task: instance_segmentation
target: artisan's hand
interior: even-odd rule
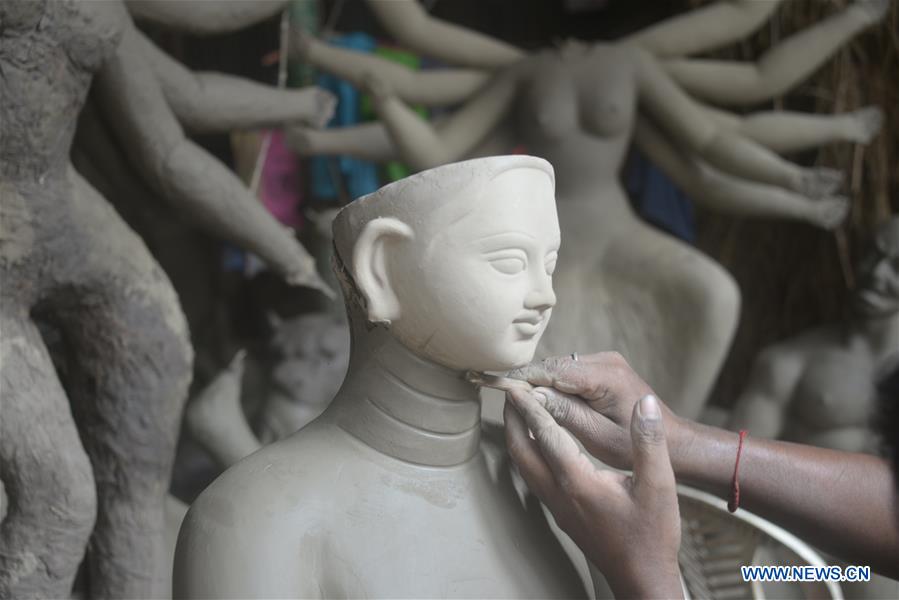
[[[605,576],[616,597],[650,597],[681,598],[682,594],[677,557],[681,533],[674,475],[669,460],[659,401],[653,396],[646,396],[634,406],[630,429],[633,451],[633,476],[596,468],[580,450],[575,442],[529,392],[516,390],[508,394],[504,414],[507,444],[512,458],[527,484],[547,506],[561,527]]]
[[[632,464],[631,420],[635,405],[639,399],[655,392],[631,368],[619,353],[605,352],[580,357],[577,361],[569,357],[554,357],[527,366],[513,373],[515,377],[526,379],[538,388],[540,402],[556,421],[575,435],[587,451],[604,462],[617,468],[630,469]],[[689,428],[666,407],[659,403],[667,434],[668,448],[675,463],[692,434]]]

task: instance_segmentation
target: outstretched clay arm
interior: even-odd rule
[[[525,57],[526,53],[521,49],[483,34],[431,17],[416,0],[368,0],[368,5],[375,14],[383,27],[402,45],[414,51],[458,66],[494,70],[510,65]]]
[[[737,41],[754,32],[764,23],[779,6],[782,0],[732,0],[717,2],[662,21],[626,37],[623,41],[640,46],[660,58],[680,57],[710,51]]]
[[[286,130],[286,143],[296,154],[303,156],[330,155],[344,155],[380,163],[401,159],[386,127],[381,121],[346,127],[317,130],[306,127],[291,127]],[[512,150],[516,143],[513,125],[507,117],[486,136],[469,152],[464,154],[464,158],[468,158],[506,154]],[[437,136],[441,136],[450,121],[451,115],[440,115],[430,122]]]
[[[289,123],[305,123],[317,128],[323,126],[332,116],[336,100],[330,92],[316,87],[308,87],[297,89],[278,89],[241,78],[217,73],[193,73],[161,50],[143,34],[137,31],[137,39],[143,54],[160,84],[164,95],[173,112],[188,130],[200,133],[217,132],[266,127]]]
[[[708,119],[699,107],[661,68],[656,59],[646,51],[636,50],[639,98],[641,106],[677,145],[697,154],[712,165],[728,173],[742,178],[775,185],[809,196],[817,196],[831,192],[841,181],[840,172],[828,169],[805,169],[786,161],[762,146]]]
[[[144,57],[134,25],[128,25],[116,54],[106,62],[96,79],[96,88],[120,142],[135,157],[133,163],[156,189],[182,206],[211,231],[260,256],[292,283],[330,291],[315,271],[314,260],[297,241],[291,231],[277,222],[249,192],[234,174],[186,137],[165,100],[158,83]]]
[[[679,150],[647,119],[642,117],[636,122],[634,138],[635,144],[687,194],[699,204],[709,209],[737,216],[779,218],[803,221],[825,229],[832,229],[842,222],[848,212],[848,199],[840,196],[830,196],[815,200],[780,187],[749,181],[728,175],[706,164],[694,155]]]
[[[889,0],[860,0],[842,11],[788,38],[762,55],[756,63],[741,63],[729,61],[697,59],[678,59],[665,61],[665,70],[687,91],[698,98],[724,105],[747,105],[762,102],[787,92],[811,74],[854,36],[882,19],[889,6]]]
[[[823,115],[786,111],[766,111],[740,116],[703,105],[703,110],[712,119],[726,129],[731,130],[778,153],[788,153],[811,149],[834,143],[845,142],[867,144],[877,135],[883,123],[883,110],[874,106],[864,107],[851,112],[833,115]]]
[[[313,129],[306,127],[288,127],[285,131],[285,141],[290,148],[300,156],[343,155],[379,163],[385,163],[398,158],[398,154],[384,125],[380,121],[344,127],[325,129]]]
[[[363,87],[367,77],[375,77],[388,83],[399,98],[409,103],[436,106],[454,104],[465,100],[471,96],[489,80],[490,72],[471,69],[438,69],[419,71],[371,54],[341,48],[319,40],[301,31],[295,31],[295,40],[291,52],[301,60],[348,81],[357,87]]]
[[[128,10],[136,20],[145,20],[162,25],[171,30],[196,35],[208,35],[232,32],[250,26],[276,14],[287,6],[289,0],[181,0],[177,2],[170,0],[125,0]]]
[[[376,109],[402,159],[415,170],[422,170],[455,161],[472,152],[489,132],[500,123],[511,105],[517,88],[518,72],[513,68],[500,73],[476,96],[446,119],[438,128],[424,120],[392,92],[387,83],[372,79],[366,85],[373,97]]]

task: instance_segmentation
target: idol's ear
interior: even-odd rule
[[[408,225],[395,218],[375,218],[367,223],[355,243],[353,251],[352,275],[359,290],[366,300],[368,320],[374,322],[389,323],[399,318],[401,309],[399,301],[389,276],[388,264],[390,247],[400,241],[413,239],[414,233]]]

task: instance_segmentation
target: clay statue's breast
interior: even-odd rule
[[[581,52],[570,53],[554,50],[542,53],[533,62],[533,68],[521,99],[520,114],[532,137],[549,141],[563,140],[573,134],[582,133],[609,141],[620,136],[629,136],[634,120],[636,93],[631,62],[624,51],[612,46],[596,44]]]
[[[858,426],[865,427],[870,423],[875,397],[874,374],[869,360],[844,351],[822,351],[814,354],[794,391],[793,418],[798,419],[804,428],[817,431]]]

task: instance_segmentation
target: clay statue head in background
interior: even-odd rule
[[[507,370],[530,362],[556,302],[551,280],[561,239],[555,206],[553,169],[547,161],[529,156],[499,156],[460,162],[431,169],[385,187],[345,208],[334,221],[336,260],[355,333],[372,330],[371,323],[386,325],[393,337],[420,356],[455,370]]]
[[[860,263],[858,271],[858,283],[853,300],[853,308],[856,314],[864,318],[878,319],[889,317],[899,312],[899,216],[894,216],[877,229],[870,249]]]

